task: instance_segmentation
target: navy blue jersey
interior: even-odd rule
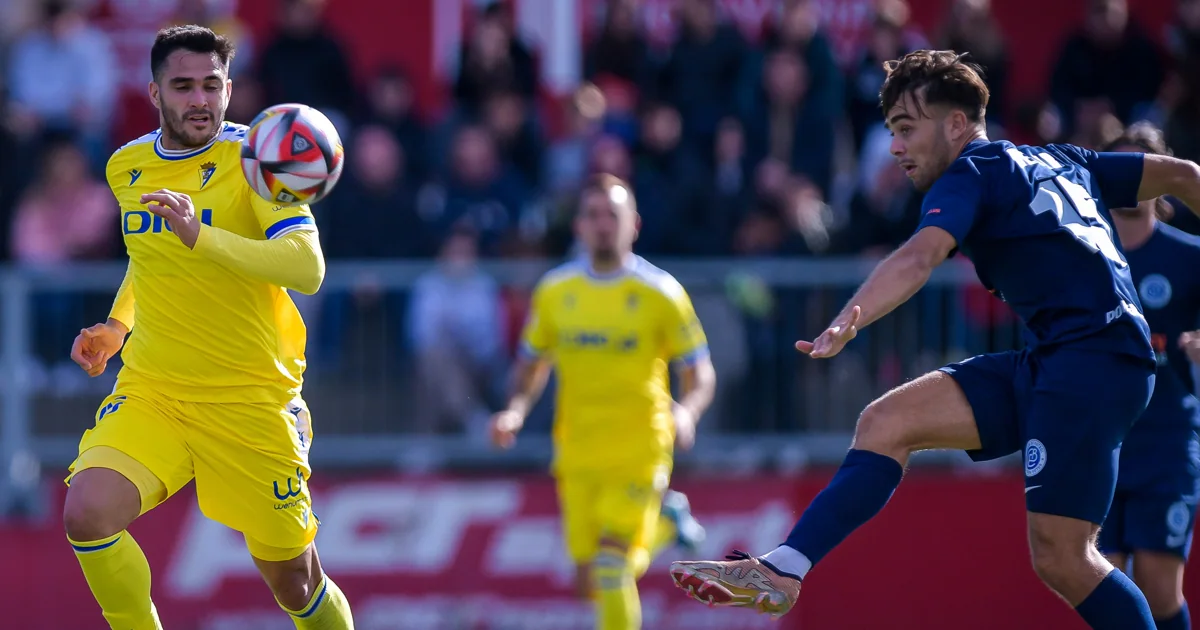
[[[1150,330],[1158,367],[1155,391],[1147,409],[1133,430],[1169,429],[1192,430],[1196,402],[1192,364],[1179,346],[1179,339],[1182,333],[1200,328],[1200,252],[1200,238],[1159,222],[1150,238],[1142,245],[1126,254]]]
[[[1149,329],[1141,311],[1128,264],[1112,230],[1108,207],[1135,207],[1143,169],[1142,153],[1098,153],[1070,145],[1016,146],[1007,141],[971,141],[925,195],[919,230],[934,225],[953,235],[959,249],[974,262],[979,279],[991,291],[1011,306],[1026,326],[1026,339],[1031,349],[1046,348],[1070,342],[1077,347],[1112,351],[1152,359]]]

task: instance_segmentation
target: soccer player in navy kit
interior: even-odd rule
[[[1155,388],[1148,407],[1126,437],[1121,449],[1118,479],[1112,506],[1100,530],[1099,547],[1116,567],[1124,568],[1132,560],[1132,578],[1146,596],[1159,630],[1186,630],[1191,624],[1182,589],[1185,561],[1190,550],[1200,475],[1200,443],[1197,439],[1198,404],[1188,349],[1196,356],[1196,329],[1200,319],[1200,239],[1158,221],[1170,219],[1171,206],[1162,198],[1142,202],[1133,208],[1112,208],[1112,223],[1123,247],[1151,334],[1158,367]],[[1138,123],[1110,145],[1109,151],[1168,154],[1161,132],[1146,123]]]
[[[1023,451],[1029,539],[1035,570],[1093,629],[1152,630],[1155,626],[1146,599],[1129,578],[1112,566],[1096,548],[1096,535],[1112,501],[1120,442],[1145,408],[1153,390],[1155,367],[1149,332],[1124,258],[1114,238],[1107,211],[1171,193],[1195,209],[1200,201],[1200,167],[1190,161],[1138,153],[1098,153],[1072,146],[1022,147],[986,139],[985,112],[989,94],[977,68],[951,51],[917,51],[888,64],[880,102],[894,139],[890,151],[917,188],[926,191],[921,222],[914,236],[878,265],[829,328],[811,342],[797,341],[796,348],[814,358],[833,357],[865,326],[879,319],[917,293],[937,266],[959,249],[974,262],[980,280],[1014,309],[1026,326],[1025,350],[979,356],[924,375],[897,388],[867,406],[859,418],[851,450],[826,489],[815,498],[782,545],[758,558],[736,551],[728,561],[673,562],[671,576],[694,598],[714,605],[741,606],[780,616],[792,608],[806,573],[849,534],[880,511],[892,495],[912,452],[936,448],[962,449],[979,461]]]

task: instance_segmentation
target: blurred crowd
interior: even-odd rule
[[[1076,28],[1062,40],[1043,99],[1021,103],[1010,100],[1008,53],[1016,35],[1001,31],[988,0],[949,0],[939,28],[927,33],[913,23],[906,0],[846,0],[864,10],[866,28],[857,42],[827,30],[820,2],[781,0],[761,39],[753,44],[719,12],[717,0],[677,0],[670,42],[649,37],[637,0],[608,0],[584,42],[582,83],[564,99],[545,99],[539,74],[539,51],[517,32],[511,10],[503,3],[474,3],[444,110],[422,112],[406,67],[374,67],[359,86],[342,37],[322,20],[322,12],[338,10],[317,0],[279,0],[275,30],[256,37],[237,18],[234,3],[220,0],[177,0],[175,23],[202,23],[234,38],[240,48],[232,72],[236,87],[227,118],[245,123],[265,104],[302,101],[329,114],[346,140],[348,170],[332,196],[315,207],[328,259],[436,258],[446,262],[420,281],[394,308],[406,312],[404,348],[433,366],[469,349],[472,373],[493,373],[504,361],[523,314],[522,296],[496,286],[470,264],[479,257],[561,257],[571,251],[570,220],[578,186],[591,172],[608,171],[632,182],[644,223],[637,250],[650,257],[879,255],[902,242],[917,224],[921,198],[893,163],[877,100],[885,61],[928,46],[965,51],[984,68],[992,96],[988,111],[991,137],[1100,147],[1135,120],[1159,124],[1177,155],[1200,160],[1200,0],[1174,0],[1177,14],[1166,33],[1149,32],[1131,18],[1125,0],[1086,0]],[[111,123],[121,80],[110,34],[90,24],[85,4],[68,0],[5,0],[0,62],[0,157],[0,256],[25,265],[121,257],[115,205],[101,175],[108,154],[129,138],[115,138]],[[339,364],[343,321],[370,290],[323,296],[313,351],[325,367]],[[433,418],[484,412],[459,409],[445,370],[420,370],[428,376]],[[1188,213],[1175,213],[1185,229],[1199,231]]]

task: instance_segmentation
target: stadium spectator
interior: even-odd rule
[[[44,142],[39,176],[18,204],[11,234],[10,250],[19,265],[52,269],[56,265],[77,260],[109,258],[117,251],[117,205],[105,185],[90,174],[87,158],[70,137],[54,137]],[[40,357],[62,359],[61,349],[67,346],[82,317],[83,296],[73,292],[35,293],[33,306],[35,326],[34,347]]]
[[[846,113],[852,130],[855,152],[860,151],[870,128],[883,125],[883,117],[879,107],[879,93],[886,75],[882,65],[884,61],[899,58],[914,49],[915,40],[908,36],[909,31],[910,9],[906,1],[898,0],[884,0],[878,4],[865,46],[861,50],[847,78],[848,91]]]
[[[780,49],[768,55],[764,64],[759,91],[742,116],[747,126],[746,134],[750,153],[756,161],[769,157],[782,161],[795,173],[802,175],[817,186],[826,195],[832,187],[836,126],[836,115],[826,109],[820,101],[810,98],[810,69],[796,52]]]
[[[919,223],[922,195],[910,185],[890,154],[890,134],[884,127],[874,128],[867,136],[860,156],[857,186],[849,208],[849,219],[846,226],[839,231],[836,248],[839,253],[854,255],[882,256],[896,248],[911,236]]]
[[[405,176],[419,181],[428,175],[432,166],[427,157],[427,132],[416,106],[416,95],[409,76],[400,67],[386,66],[379,69],[371,79],[366,95],[366,110],[360,123],[382,126],[390,131],[405,153]]]
[[[1053,70],[1049,91],[1052,101],[1059,110],[1068,136],[1074,135],[1077,127],[1094,122],[1097,101],[1106,101],[1119,122],[1128,124],[1145,115],[1158,96],[1164,77],[1162,58],[1155,45],[1129,16],[1126,0],[1089,0],[1082,27],[1068,37]]]
[[[606,107],[604,96],[598,87],[589,83],[578,88],[572,98],[564,103],[566,125],[565,134],[550,143],[543,155],[541,179],[542,185],[548,194],[555,197],[565,194],[573,194],[583,183],[587,175],[589,154],[592,143],[600,131],[602,117]]]
[[[471,435],[482,436],[489,416],[487,401],[495,396],[503,368],[505,324],[502,320],[498,287],[492,278],[477,268],[478,233],[467,224],[456,224],[442,246],[438,266],[418,279],[412,293],[409,326],[410,343],[415,352],[421,407],[415,415],[418,432],[443,432],[466,429]]]
[[[490,94],[482,104],[481,121],[495,140],[502,161],[511,166],[522,179],[525,186],[539,189],[542,163],[543,142],[536,124],[530,115],[531,111],[520,94],[507,90],[499,90]]]
[[[343,136],[349,136],[349,116],[355,103],[355,88],[349,63],[338,38],[321,20],[326,0],[280,0],[279,33],[263,48],[258,73],[258,82],[262,87],[262,96],[265,103],[303,103],[318,109],[328,116]]]
[[[684,143],[691,148],[711,146],[712,136],[720,120],[734,113],[736,89],[747,49],[745,40],[734,26],[720,21],[715,0],[681,0],[677,6],[680,28],[661,73],[656,98],[672,104],[680,113]]]
[[[110,41],[104,33],[88,24],[86,18],[67,0],[48,0],[43,5],[42,23],[16,40],[11,51],[8,73],[11,127],[20,134],[25,144],[31,146],[42,132],[65,132],[77,135],[94,169],[101,170],[109,154],[109,130],[119,83]]]
[[[634,150],[635,159],[632,182],[641,220],[641,229],[637,243],[639,254],[657,254],[670,253],[673,236],[673,219],[686,187],[697,181],[702,172],[692,150],[683,146],[683,129],[680,111],[664,102],[647,104],[642,116],[640,139]]]
[[[605,12],[599,35],[585,49],[583,75],[587,80],[620,80],[639,92],[648,90],[654,80],[654,67],[648,42],[641,31],[641,24],[636,0],[608,0],[604,6]]]
[[[528,100],[536,95],[538,79],[537,67],[532,51],[513,33],[511,12],[503,2],[490,2],[476,14],[476,20],[460,54],[459,69],[453,92],[457,105],[465,109],[468,115],[478,114],[487,98],[493,93],[502,90],[516,93]]]
[[[481,256],[492,257],[501,255],[504,245],[515,229],[521,213],[529,200],[529,192],[521,178],[511,167],[500,159],[495,140],[486,129],[478,126],[467,126],[460,129],[453,140],[450,172],[439,181],[431,182],[420,191],[418,201],[418,213],[428,224],[435,242],[440,243],[450,234],[454,226],[466,223],[479,232]]]
[[[759,90],[765,54],[781,50],[789,50],[801,56],[808,68],[809,84],[807,100],[817,106],[824,116],[841,117],[845,94],[844,78],[834,55],[831,43],[824,29],[820,27],[820,16],[815,0],[786,0],[774,19],[767,25],[762,44],[750,52],[748,66],[742,70],[742,87],[739,91],[743,102],[741,106],[743,113],[747,107],[745,99],[753,99]]]
[[[750,201],[751,159],[747,151],[745,133],[740,120],[731,117],[722,121],[718,127],[714,144],[708,162],[699,167],[705,171],[694,185],[683,187],[673,223],[672,253],[690,256],[731,255],[733,244],[732,236]]]
[[[943,24],[938,41],[939,47],[969,54],[969,59],[982,67],[990,95],[988,106],[988,124],[1003,125],[1009,103],[1007,87],[1009,62],[1007,48],[1002,31],[993,14],[991,0],[952,0],[949,12]]]

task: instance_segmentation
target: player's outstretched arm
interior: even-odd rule
[[[927,226],[916,233],[909,240],[876,266],[845,307],[822,334],[812,342],[800,341],[795,344],[797,349],[815,358],[827,358],[835,355],[856,335],[858,330],[878,320],[911,298],[928,280],[934,269],[944,261],[956,248],[956,240],[948,231],[936,226]]]
[[[1145,154],[1141,181],[1137,193],[1138,201],[1152,200],[1165,195],[1174,196],[1189,207],[1195,214],[1200,215],[1200,167],[1194,162],[1163,155]]]
[[[501,448],[510,448],[515,441],[517,433],[521,430],[525,419],[543,392],[548,379],[551,364],[543,357],[521,356],[513,368],[511,375],[511,393],[505,409],[495,414],[492,419],[491,430],[493,442]]]

